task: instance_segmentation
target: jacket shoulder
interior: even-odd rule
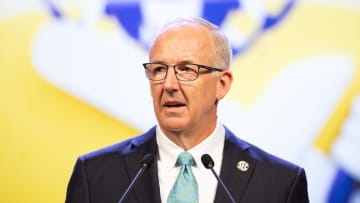
[[[235,145],[235,147],[241,149],[241,151],[246,152],[247,155],[252,159],[256,160],[258,165],[266,167],[272,169],[270,168],[278,169],[280,168],[294,170],[298,171],[301,167],[293,163],[268,152],[253,144],[243,140],[238,137],[228,129],[226,128],[227,133],[226,137],[230,145]]]
[[[96,150],[82,155],[78,158],[85,160],[90,160],[95,159],[102,158],[114,155],[119,156],[123,156],[133,152],[135,149],[139,148],[145,143],[155,136],[155,127],[153,127],[146,132],[142,134],[136,136],[119,142],[102,148]]]

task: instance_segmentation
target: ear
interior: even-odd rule
[[[230,70],[226,70],[226,71],[221,72],[221,76],[219,77],[217,85],[217,89],[216,96],[217,100],[221,100],[227,93],[230,89],[233,80],[233,76]]]

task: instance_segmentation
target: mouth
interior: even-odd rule
[[[176,101],[172,102],[166,102],[162,105],[165,107],[170,108],[177,108],[187,106],[183,103],[181,102],[177,102]]]

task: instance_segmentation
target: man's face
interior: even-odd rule
[[[170,66],[166,78],[162,81],[150,81],[151,92],[155,113],[160,126],[165,133],[172,132],[185,132],[183,131],[197,132],[209,126],[211,130],[204,129],[211,132],[216,122],[216,107],[215,100],[223,97],[221,87],[219,87],[220,77],[203,69],[200,69],[200,75],[196,80],[187,82],[177,80],[173,68]],[[204,29],[188,26],[186,27],[179,27],[168,30],[159,35],[155,41],[150,53],[150,62],[158,62],[173,66],[182,63],[192,63],[210,66],[213,66],[213,60],[214,47],[212,39],[208,32]]]

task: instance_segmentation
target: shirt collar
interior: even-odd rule
[[[222,124],[218,118],[216,126],[214,130],[207,138],[197,145],[187,151],[192,154],[195,160],[196,167],[204,168],[201,162],[201,156],[204,154],[208,154],[212,157],[222,157],[223,148],[224,144],[225,136],[225,129]],[[164,161],[165,165],[170,168],[175,166],[176,161],[179,154],[185,150],[181,148],[169,139],[161,130],[159,126],[157,126],[156,131],[156,138],[158,146],[159,152],[159,161]],[[218,160],[213,160],[216,161]]]

